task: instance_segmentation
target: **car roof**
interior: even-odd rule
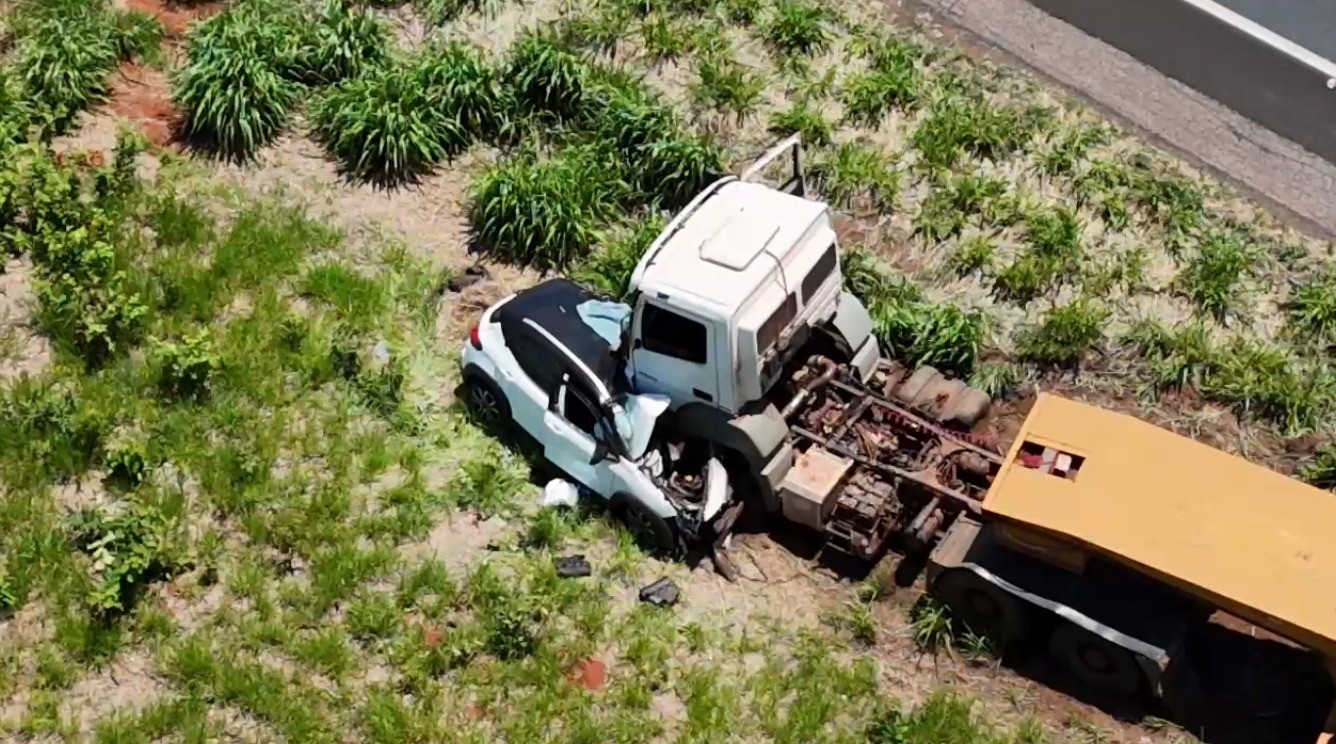
[[[789,250],[810,241],[834,242],[834,232],[824,220],[827,205],[778,191],[758,183],[733,180],[722,185],[690,214],[651,257],[647,255],[637,287],[646,294],[685,296],[731,314],[739,308],[769,280],[790,292],[797,287],[783,287],[784,280],[799,282],[802,275],[785,277],[785,271],[794,271],[790,264],[799,252]]]
[[[582,320],[577,309],[580,304],[599,297],[564,278],[552,278],[517,293],[514,297],[497,309],[496,316],[501,325],[503,335],[511,337],[534,337],[528,329],[539,328],[542,346],[552,353],[556,363],[563,356],[578,362],[583,369],[569,370],[579,372],[599,383],[610,395],[620,390],[617,359],[607,341]]]

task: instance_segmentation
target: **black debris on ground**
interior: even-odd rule
[[[641,589],[639,593],[639,600],[657,607],[666,607],[676,604],[680,596],[680,591],[676,584],[668,578],[664,577]]]
[[[592,571],[591,567],[584,554],[577,554],[575,555],[565,556],[561,557],[556,560],[556,569],[559,576],[563,578],[572,578],[585,577],[591,575]]]
[[[449,291],[456,293],[460,292],[464,289],[490,277],[489,273],[485,267],[478,265],[468,267],[461,275],[452,278],[447,285]]]

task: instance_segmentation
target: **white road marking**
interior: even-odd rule
[[[1181,0],[1280,52],[1326,76],[1328,89],[1336,89],[1336,62],[1331,61],[1251,20],[1211,0]]]

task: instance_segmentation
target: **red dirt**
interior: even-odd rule
[[[118,117],[137,125],[148,139],[157,147],[165,147],[172,143],[180,118],[170,99],[170,84],[165,74],[160,71],[126,62],[122,67],[113,87],[113,94],[106,109]]]
[[[217,2],[183,3],[166,0],[127,0],[127,9],[141,12],[156,18],[163,24],[168,39],[176,40],[184,37],[191,23],[214,14],[222,9],[226,3]]]
[[[597,691],[603,688],[607,680],[606,664],[598,659],[587,658],[578,662],[566,675],[567,680],[582,687],[589,692]]]

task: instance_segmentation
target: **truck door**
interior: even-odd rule
[[[719,404],[718,360],[714,358],[716,328],[703,319],[676,308],[670,309],[642,295],[632,328],[633,338],[631,364],[635,389],[642,393],[658,393],[668,396],[676,406],[689,402],[703,402],[715,406]]]

